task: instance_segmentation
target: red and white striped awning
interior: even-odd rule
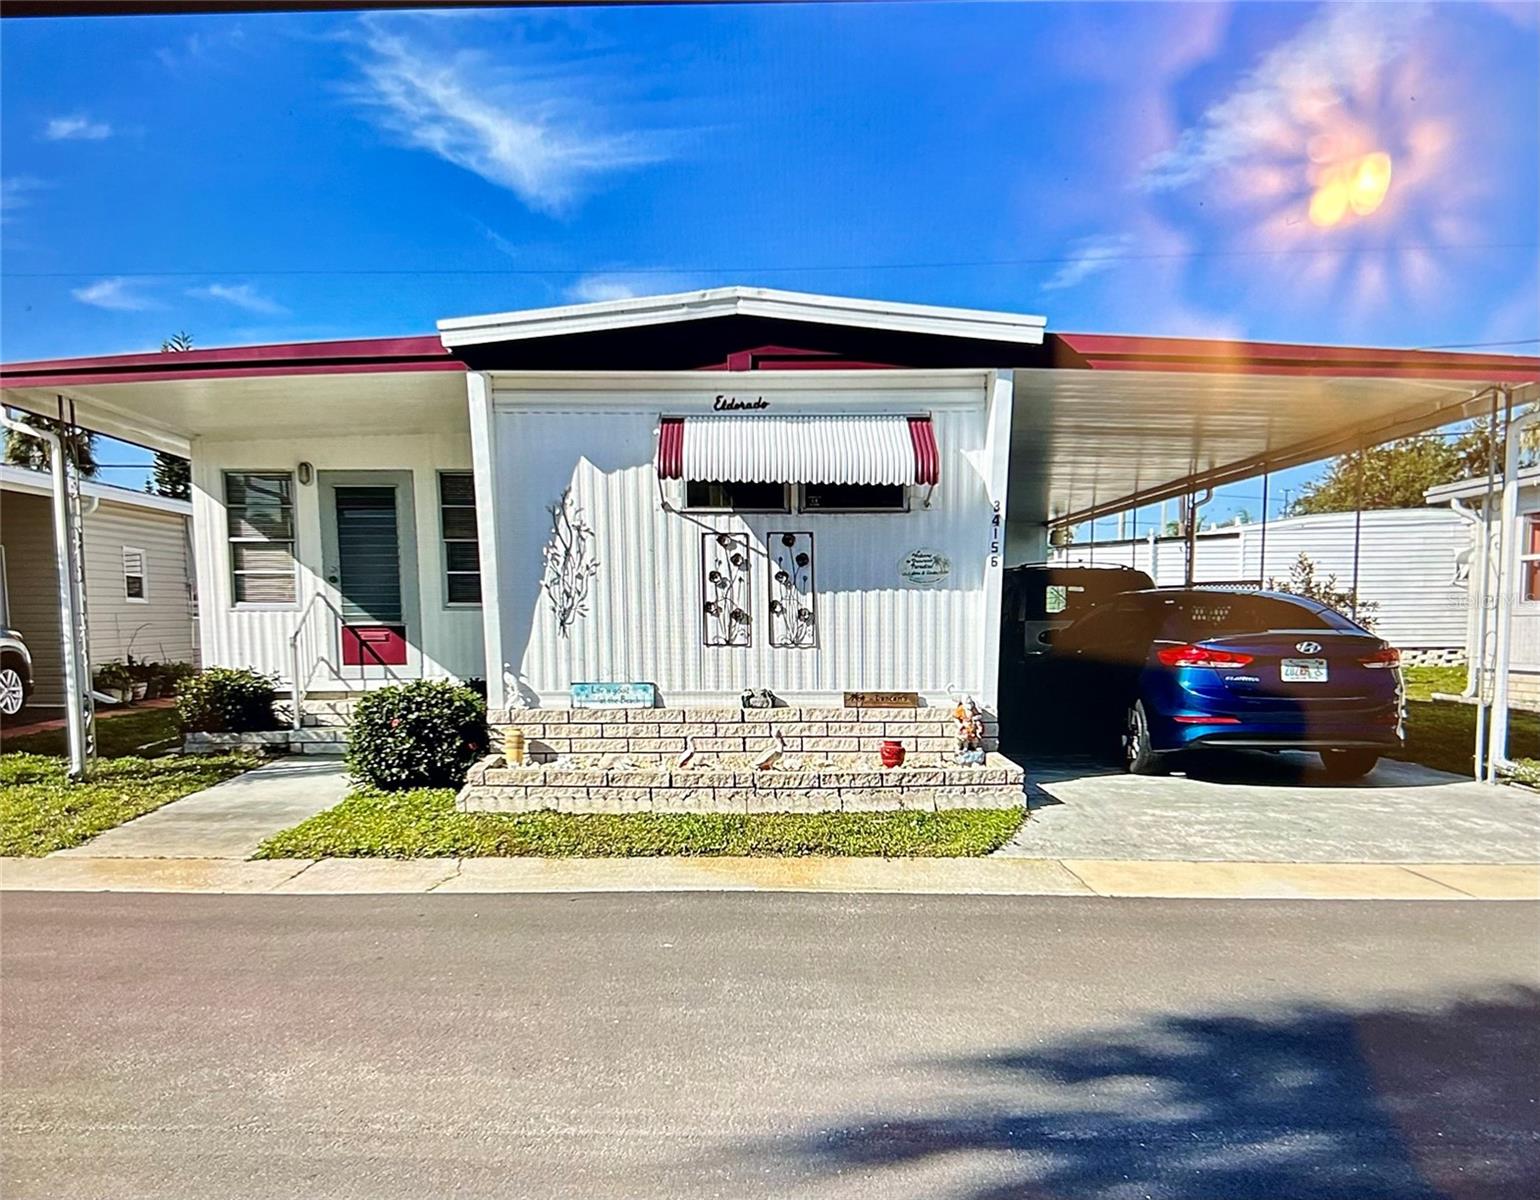
[[[661,419],[658,438],[657,467],[660,478],[732,482],[936,485],[939,481],[939,452],[930,416],[867,415],[708,416]]]

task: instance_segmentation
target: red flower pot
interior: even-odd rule
[[[905,757],[905,748],[901,741],[895,740],[885,740],[881,743],[880,754],[880,760],[883,768],[894,768],[903,764]]]

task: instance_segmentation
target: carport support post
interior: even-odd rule
[[[52,431],[38,429],[0,413],[0,424],[17,433],[39,440],[47,446],[52,480],[51,498],[66,702],[66,722],[69,756],[69,773],[72,778],[81,779],[88,770],[90,747],[87,737],[86,717],[90,683],[87,657],[80,643],[80,599],[76,585],[73,521],[63,439]]]
[[[1351,617],[1356,623],[1359,610],[1359,576],[1362,516],[1363,510],[1363,471],[1364,447],[1361,442],[1356,455],[1355,480],[1355,513],[1353,551]]]

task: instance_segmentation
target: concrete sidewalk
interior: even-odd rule
[[[100,859],[113,858],[240,860],[248,859],[265,839],[341,801],[348,791],[344,768],[338,759],[292,757],[280,759],[178,800],[103,833],[80,846],[57,852],[52,858]]]
[[[0,889],[16,891],[114,891],[301,894],[547,893],[733,891],[1245,899],[1540,900],[1540,865],[1203,862],[1002,858],[930,859],[768,858],[510,859],[353,859],[234,861],[222,858],[103,858],[58,854],[44,858],[0,860]]]

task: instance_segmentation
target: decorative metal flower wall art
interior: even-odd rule
[[[767,538],[770,562],[769,603],[771,645],[780,648],[812,649],[817,646],[813,567],[813,535],[808,532],[770,532]]]
[[[569,487],[564,489],[557,501],[546,508],[552,519],[552,532],[544,550],[544,570],[542,588],[550,603],[560,636],[568,637],[575,620],[588,614],[587,599],[591,582],[600,565],[593,555],[594,531],[584,521],[581,508],[573,503]]]
[[[748,540],[743,534],[708,533],[702,535],[702,600],[703,644],[714,647],[746,647],[752,645],[752,621],[748,606],[751,573]]]

